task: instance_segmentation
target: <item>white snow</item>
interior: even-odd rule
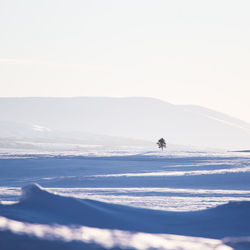
[[[45,131],[50,132],[51,130],[52,129],[42,126],[38,125],[34,124],[36,125],[33,125],[32,129],[36,131],[42,132]]]
[[[210,249],[223,250],[229,250],[233,248],[227,246],[220,240],[209,239],[197,237],[191,237],[174,235],[160,234],[152,234],[136,232],[132,232],[117,230],[112,230],[87,227],[86,226],[74,227],[59,225],[54,226],[48,225],[25,223],[5,218],[6,217],[0,217],[0,237],[1,235],[1,231],[9,231],[15,235],[23,235],[43,240],[69,242],[76,241],[84,243],[83,249],[87,249],[93,247],[89,244],[94,243],[96,248],[102,247],[107,249],[116,247],[118,249],[138,249],[142,250],[153,249],[162,249],[182,250],[180,249],[199,250],[201,249],[206,250]],[[17,242],[12,245],[18,249],[20,242]],[[27,239],[26,246],[30,243]],[[40,249],[39,246],[36,250]]]
[[[210,175],[219,174],[232,173],[249,172],[250,170],[250,166],[248,167],[237,168],[231,169],[208,170],[188,171],[170,171],[172,172],[166,171],[161,171],[145,173],[134,173],[116,174],[96,175],[92,176],[95,177],[123,177],[121,176],[129,177],[133,177],[142,176],[140,177],[147,176],[180,176],[199,175]]]
[[[43,249],[108,249],[112,248],[123,249],[230,249],[244,246],[246,250],[250,245],[249,235],[250,229],[250,184],[249,179],[250,153],[218,152],[176,152],[158,153],[154,151],[141,152],[121,151],[102,151],[91,156],[89,150],[86,155],[49,153],[47,154],[2,154],[0,158],[0,246],[4,246],[3,250],[12,249],[38,250]],[[43,186],[31,184],[33,181]]]

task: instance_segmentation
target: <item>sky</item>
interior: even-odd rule
[[[46,96],[98,96],[121,97],[135,96],[154,97],[175,104],[194,104],[214,109],[244,120],[250,123],[250,17],[249,13],[250,5],[250,0],[170,0],[90,0],[45,0],[41,1],[27,0],[0,0],[0,97]]]

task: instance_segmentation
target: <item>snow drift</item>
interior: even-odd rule
[[[53,194],[46,191],[36,184],[32,184],[24,187],[22,190],[22,195],[18,203],[10,205],[0,205],[0,212],[1,215],[11,219],[33,223],[48,224],[80,225],[99,228],[114,229],[143,232],[148,233],[168,233],[182,235],[215,238],[221,238],[231,236],[248,236],[250,231],[250,202],[233,202],[213,208],[204,210],[188,212],[174,212],[153,210],[124,206],[86,199],[77,199]]]
[[[21,154],[0,156],[0,200],[5,203],[0,204],[0,249],[48,250],[79,249],[230,249],[231,245],[234,249],[249,249],[250,216],[249,177],[249,153],[243,153],[211,154],[206,152],[162,155],[149,152],[144,155],[102,156],[53,155]],[[31,182],[36,182],[46,188],[40,186]],[[14,202],[19,196],[19,202]],[[227,203],[231,200],[238,201]]]
[[[50,193],[44,190],[39,186],[34,184],[23,187],[21,197],[18,203],[11,205],[0,205],[0,245],[6,249],[15,249],[18,245],[18,249],[41,249],[45,248],[50,249],[150,249],[232,249],[220,240],[173,235],[177,233],[184,235],[194,234],[192,236],[209,236],[215,238],[220,238],[226,235],[240,236],[247,235],[250,227],[249,222],[249,213],[250,203],[234,203],[207,210],[195,212],[166,212],[154,210],[142,209],[94,201],[94,200],[84,200],[61,196]],[[232,240],[228,237],[225,241],[228,245],[235,244],[236,240]],[[237,211],[239,215],[236,219],[231,217]],[[242,243],[238,238],[237,244]]]

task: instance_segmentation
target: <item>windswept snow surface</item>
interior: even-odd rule
[[[52,226],[48,225],[25,223],[12,220],[0,217],[0,247],[4,247],[4,249],[17,249],[21,250],[34,249],[43,249],[43,247],[54,250],[59,249],[70,249],[74,250],[81,249],[139,249],[143,250],[150,249],[173,249],[207,250],[211,249],[224,250],[230,250],[232,248],[223,244],[223,241],[203,238],[161,234],[153,234],[123,231],[119,230],[110,230],[106,229],[92,228],[84,226],[73,227],[61,225]]]
[[[250,152],[182,152],[158,153],[154,151],[133,153],[126,151],[115,152],[89,152],[85,155],[47,154],[0,154],[0,225],[0,249],[124,249],[232,249],[250,249]]]

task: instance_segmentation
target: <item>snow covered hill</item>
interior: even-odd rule
[[[78,150],[82,151],[91,148],[95,148],[100,149],[103,147],[113,147],[117,146],[124,147],[145,147],[154,145],[154,143],[144,140],[135,139],[120,137],[101,135],[94,134],[82,132],[65,132],[38,125],[37,124],[12,122],[0,121],[0,148],[4,150],[18,150],[16,149],[25,150],[34,150],[38,151],[61,150],[67,151]]]
[[[75,131],[92,134],[97,134],[129,138],[135,138],[154,142],[161,137],[165,137],[170,144],[190,145],[216,148],[239,149],[250,149],[250,125],[246,123],[223,114],[210,110],[198,107],[190,106],[174,105],[156,99],[148,98],[112,98],[90,97],[80,97],[78,98],[0,98],[0,116],[2,121],[22,123],[30,123],[38,125],[42,128],[48,128],[52,130],[58,130],[66,132],[71,132]]]
[[[17,139],[32,138],[47,137],[51,135],[52,133],[51,129],[35,124],[29,123],[25,123],[4,121],[0,121],[0,138],[13,138]]]

